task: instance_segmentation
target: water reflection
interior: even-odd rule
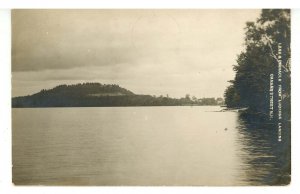
[[[258,122],[252,121],[239,115],[238,117],[237,136],[235,139],[236,147],[238,148],[237,153],[238,157],[242,160],[240,167],[240,171],[245,173],[241,177],[241,184],[249,185],[269,185],[288,184],[290,179],[290,123],[284,123],[283,138],[281,142],[278,141],[277,127],[275,124]]]
[[[219,107],[122,107],[114,108],[109,107],[105,108],[73,108],[13,109],[12,149],[13,157],[13,182],[17,185],[146,185],[180,185],[230,186],[235,185],[275,185],[288,183],[289,177],[284,175],[290,174],[290,134],[288,130],[283,130],[283,142],[277,142],[277,128],[273,125],[250,121],[241,117],[237,112],[221,112]],[[282,129],[290,129],[289,125],[285,124]]]

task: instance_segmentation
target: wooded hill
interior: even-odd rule
[[[60,85],[52,89],[46,90],[42,90],[35,94],[26,96],[18,97],[14,97],[12,100],[12,107],[16,108],[20,107],[103,107],[126,106],[174,106],[197,105],[219,105],[222,103],[222,99],[208,98],[197,99],[196,97],[190,98],[188,94],[183,98],[178,99],[165,96],[160,96],[158,97],[150,95],[143,95],[135,94],[128,90],[117,85],[104,84],[96,83],[82,83],[84,84],[68,85]]]

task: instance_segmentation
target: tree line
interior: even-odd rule
[[[136,94],[126,89],[114,84],[88,83],[82,83],[84,84],[66,85],[60,85],[52,89],[46,90],[44,89],[37,93],[32,95],[18,97],[12,98],[12,107],[103,107],[126,106],[177,106],[200,105],[219,105],[223,104],[223,98],[196,98],[195,96],[191,97],[187,94],[185,97],[179,98],[172,98],[167,95],[166,96],[142,95]]]
[[[259,18],[257,18],[255,22],[247,22],[245,29],[245,36],[244,40],[245,50],[240,53],[237,58],[236,63],[233,67],[235,74],[234,80],[229,80],[230,84],[225,91],[224,96],[226,106],[230,108],[243,107],[248,107],[248,112],[257,113],[262,115],[269,116],[270,111],[274,108],[274,112],[282,111],[283,116],[286,120],[290,118],[290,93],[291,95],[290,86],[290,32],[290,10],[286,9],[263,9]],[[276,106],[280,100],[281,107]]]

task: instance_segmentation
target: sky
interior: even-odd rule
[[[247,21],[255,21],[261,10],[203,10],[198,10],[12,10],[12,96],[21,96],[35,93],[43,89],[49,89],[61,84],[73,84],[87,82],[99,82],[105,84],[117,84],[137,94],[166,95],[178,98],[189,94],[198,98],[209,97],[222,97],[225,89],[229,85],[228,80],[234,79],[234,72],[232,68],[239,53],[243,50],[244,30]]]

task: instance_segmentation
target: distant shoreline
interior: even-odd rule
[[[220,106],[224,104],[223,98],[197,98],[188,94],[181,98],[174,98],[167,96],[161,96],[136,94],[126,89],[114,84],[88,83],[70,85],[60,85],[48,90],[44,89],[37,93],[28,96],[12,97],[12,108],[27,108],[66,107],[133,107],[156,106]]]

